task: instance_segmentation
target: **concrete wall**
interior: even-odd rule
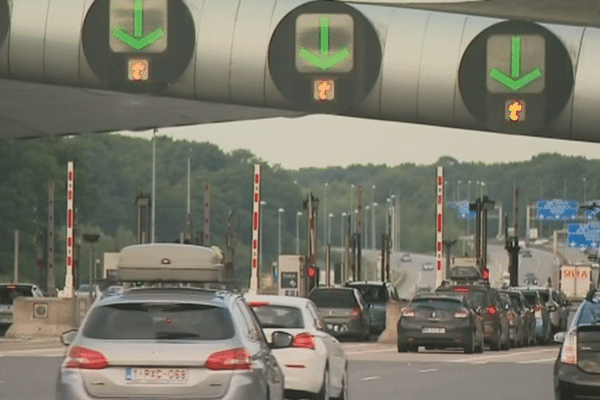
[[[61,333],[78,327],[86,312],[88,307],[88,299],[86,295],[78,298],[18,298],[14,300],[13,307],[13,323],[4,336],[10,338],[15,338],[28,339],[32,338],[54,336],[58,337]]]

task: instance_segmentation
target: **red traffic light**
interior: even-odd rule
[[[308,268],[308,277],[311,278],[315,278],[316,276],[316,268],[311,266],[311,267]]]
[[[483,269],[482,274],[482,279],[485,281],[489,281],[489,269]]]

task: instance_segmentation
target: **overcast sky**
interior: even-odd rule
[[[165,134],[177,140],[184,140],[214,143],[226,152],[240,148],[247,149],[270,164],[279,164],[288,169],[307,167],[347,166],[351,164],[385,164],[392,166],[408,162],[419,164],[433,164],[440,156],[449,155],[462,162],[479,162],[492,163],[530,160],[532,156],[542,153],[554,153],[583,156],[589,159],[597,158],[600,154],[600,144],[568,141],[455,129],[423,125],[324,115],[314,115],[294,119],[278,118],[262,120],[222,123],[159,129],[159,135]],[[137,133],[123,131],[118,133],[134,136],[151,138],[152,131]]]

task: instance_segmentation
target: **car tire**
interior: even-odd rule
[[[410,352],[417,353],[418,351],[418,346],[416,345],[408,345],[407,348],[408,348],[408,352]]]
[[[313,397],[313,400],[329,400],[331,399],[330,386],[330,377],[328,367],[326,366],[323,378],[323,384],[321,389],[319,393],[315,394],[317,395]]]
[[[571,393],[563,389],[558,389],[556,390],[555,391],[555,400],[574,400],[575,398],[575,394],[573,393]]]
[[[510,336],[511,335],[507,334],[507,337],[505,342],[500,345],[501,346],[501,350],[506,351],[510,349],[511,347],[511,343]]]
[[[479,344],[475,349],[475,352],[480,354],[484,352],[484,344],[483,337],[481,341]]]
[[[467,342],[463,348],[465,354],[473,354],[475,351],[475,335],[473,332],[471,335],[471,339]]]
[[[347,364],[344,370],[344,374],[342,378],[342,389],[339,397],[335,398],[337,400],[348,400],[349,396],[349,384],[348,386],[349,378],[348,369]]]
[[[497,339],[495,342],[491,342],[490,345],[490,349],[493,351],[499,351],[501,347],[501,334],[499,331],[497,335]]]

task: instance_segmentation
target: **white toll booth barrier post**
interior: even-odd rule
[[[253,185],[254,189],[253,192],[253,207],[252,230],[252,250],[251,273],[249,293],[254,295],[258,293],[259,287],[259,246],[262,246],[262,243],[259,243],[259,236],[260,218],[262,217],[260,214],[261,188],[261,165],[256,163],[254,167]]]
[[[67,219],[66,224],[67,228],[66,247],[66,271],[65,286],[63,292],[63,297],[69,298],[73,297],[73,258],[74,236],[73,224],[74,220],[74,162],[69,160],[68,165],[67,194]]]
[[[444,274],[443,261],[443,218],[444,202],[445,200],[443,195],[444,191],[444,174],[442,166],[437,166],[437,196],[436,207],[437,207],[436,218],[436,288],[441,285],[442,282],[445,278]]]

